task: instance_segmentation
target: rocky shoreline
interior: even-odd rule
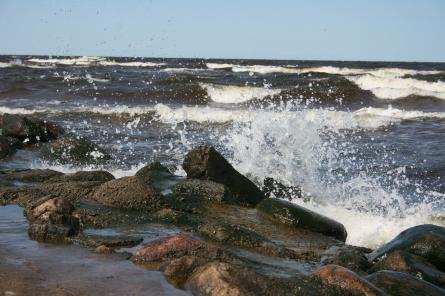
[[[30,169],[12,169],[0,171],[0,205],[16,204],[23,208],[29,224],[28,232],[31,239],[41,242],[60,244],[78,244],[104,255],[119,254],[121,260],[129,260],[141,267],[162,272],[172,285],[196,295],[445,295],[445,228],[433,225],[421,225],[405,230],[391,241],[375,250],[345,244],[347,232],[341,223],[289,202],[286,195],[271,198],[270,192],[291,192],[298,197],[302,193],[296,187],[287,189],[272,179],[266,179],[262,189],[240,173],[212,146],[198,146],[185,155],[183,165],[187,177],[177,176],[159,162],[149,164],[132,176],[117,179],[107,171],[80,171],[69,175],[52,170]],[[16,150],[28,145],[41,145],[42,152],[50,157],[82,163],[100,161],[109,157],[106,152],[87,140],[64,134],[63,129],[52,123],[24,116],[6,115],[0,116],[0,157],[7,157]],[[176,226],[181,232],[146,242],[141,237],[116,235],[108,236],[90,234],[85,230],[135,226],[149,227],[158,223]],[[133,248],[132,252],[122,250]]]

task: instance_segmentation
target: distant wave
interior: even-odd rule
[[[279,94],[281,91],[281,89],[271,89],[263,87],[240,86],[226,85],[209,84],[201,83],[200,86],[206,90],[211,100],[218,103],[241,103],[249,101],[253,99],[262,99],[268,96],[273,96]]]
[[[43,64],[48,64],[52,65],[55,64],[62,65],[85,66],[95,65],[102,66],[113,66],[136,67],[154,67],[166,65],[165,63],[143,62],[136,61],[134,62],[119,62],[112,60],[108,60],[102,57],[98,57],[84,56],[85,57],[71,58],[50,58],[46,59],[38,58],[31,58],[26,61],[30,63]]]

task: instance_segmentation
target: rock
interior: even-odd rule
[[[89,247],[95,247],[104,246],[110,248],[131,248],[138,245],[143,241],[143,237],[136,237],[119,235],[109,236],[96,235],[86,234],[80,234],[76,236],[69,239],[71,242]]]
[[[187,213],[182,212],[171,209],[161,209],[153,214],[152,216],[153,220],[164,223],[166,223],[183,226],[193,226],[198,224],[200,220],[197,216],[191,215]]]
[[[267,198],[272,197],[284,199],[288,199],[290,201],[295,198],[302,198],[303,194],[301,188],[296,186],[286,186],[280,182],[274,179],[269,177],[270,178],[265,178],[263,182],[263,186],[262,190]]]
[[[208,244],[201,240],[195,238],[186,233],[181,233],[176,235],[159,239],[148,243],[141,248],[133,254],[133,261],[138,262],[145,262],[162,261],[166,259],[179,257],[189,255],[195,255],[196,252],[201,249],[208,248]]]
[[[370,272],[374,272],[382,270],[389,270],[407,273],[420,278],[433,284],[439,286],[443,288],[445,287],[445,273],[438,270],[431,264],[421,257],[404,251],[396,250],[383,258],[371,268]]]
[[[304,276],[287,279],[276,278],[264,275],[242,266],[231,264],[224,262],[210,262],[203,266],[197,268],[185,285],[194,295],[207,295],[211,296],[216,295],[250,295],[254,296],[259,295],[269,296],[284,295],[300,295],[309,296],[322,295],[326,296],[333,295],[347,295],[347,292],[334,286],[329,286],[312,279]]]
[[[114,251],[112,249],[104,245],[101,245],[95,248],[95,253],[100,254],[110,254]]]
[[[206,207],[214,203],[220,203],[233,201],[234,199],[230,191],[225,185],[211,181],[194,179],[189,179],[178,182],[172,189],[172,193],[168,198],[170,206],[175,209],[195,213],[201,213],[206,210]]]
[[[194,271],[199,267],[209,262],[207,259],[194,256],[184,256],[179,258],[171,260],[166,262],[160,266],[159,271],[163,272],[165,277],[167,278],[170,283],[177,287],[182,288],[187,280]]]
[[[432,264],[442,271],[445,272],[445,252],[445,228],[438,226],[429,224],[425,224],[412,227],[402,232],[395,238],[380,248],[369,254],[368,258],[372,261],[376,260],[393,251],[398,250],[406,251],[424,258],[428,262]]]
[[[46,142],[57,138],[63,133],[63,129],[54,123],[45,121],[30,117],[12,114],[4,114],[0,116],[0,129],[2,130],[2,134],[5,136],[16,138],[25,143],[29,143]]]
[[[146,209],[154,211],[159,210],[163,205],[162,197],[158,191],[145,182],[142,178],[135,176],[131,176],[109,181],[103,184],[95,190],[93,198],[100,203],[108,206],[120,208],[133,209],[139,210]]]
[[[28,233],[32,239],[44,242],[66,242],[66,238],[76,234],[79,230],[80,226],[79,219],[72,215],[74,207],[70,202],[62,198],[48,196],[41,199],[34,204],[26,209],[26,216],[30,222]]]
[[[227,186],[237,202],[244,205],[255,205],[266,197],[263,193],[254,183],[234,169],[224,157],[211,146],[199,146],[188,153],[185,158],[183,163],[183,167],[187,174],[187,177],[191,179],[197,179],[208,180],[223,184]]]
[[[359,295],[373,296],[382,295],[386,295],[385,293],[370,282],[362,278],[358,275],[348,269],[340,266],[334,265],[327,265],[318,269],[312,273],[313,276],[319,278],[323,282],[332,285],[338,286],[348,291],[352,294]]]
[[[167,188],[172,185],[175,184],[178,177],[173,175],[168,168],[164,166],[159,162],[154,162],[145,166],[136,172],[136,176],[140,177],[152,186],[161,190]]]
[[[6,180],[13,181],[24,182],[37,183],[45,181],[58,176],[63,176],[63,173],[56,171],[48,169],[12,169],[0,171],[0,176]]]
[[[60,196],[67,199],[72,202],[84,201],[92,199],[93,194],[95,189],[99,187],[103,182],[96,181],[72,182],[69,181],[65,182],[52,182],[52,180],[48,180],[38,187],[38,191],[39,191],[44,195],[55,195]],[[60,178],[63,180],[63,177]]]
[[[362,248],[354,247],[345,245],[340,247],[336,246],[332,247],[325,251],[322,258],[322,263],[325,265],[338,265],[349,269],[359,274],[366,274],[367,271],[372,265],[368,260],[365,254],[365,250]],[[366,250],[367,252],[371,251]]]
[[[272,198],[268,198],[257,205],[257,209],[258,209],[274,220],[287,225],[295,227],[300,227],[332,237],[344,242],[346,240],[347,234],[345,227],[340,223],[329,218],[311,211],[302,207],[283,200]]]
[[[16,148],[13,145],[9,139],[9,138],[0,135],[0,159],[6,158],[7,157],[15,153],[16,152]]]
[[[63,164],[67,163],[79,165],[92,164],[99,164],[111,159],[111,156],[103,149],[89,140],[85,138],[71,134],[70,134],[49,143],[42,147],[41,152],[42,156],[47,159],[57,161]]]
[[[220,243],[232,245],[240,247],[249,248],[261,247],[265,242],[268,242],[268,240],[256,233],[241,226],[237,225],[232,225],[224,223],[206,223],[199,226],[198,229],[198,233],[203,236],[207,238]]]
[[[104,183],[115,179],[113,175],[110,173],[106,171],[102,171],[98,170],[100,171],[79,171],[75,173],[71,174],[67,174],[65,175],[61,174],[49,179],[47,183],[66,182],[97,182]]]
[[[384,291],[389,295],[408,296],[428,295],[431,296],[441,296],[445,295],[445,291],[442,289],[429,283],[419,279],[411,275],[404,273],[392,271],[380,271],[370,275],[365,278],[376,286],[377,286]]]

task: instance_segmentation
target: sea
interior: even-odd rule
[[[348,231],[347,243],[374,248],[390,240],[404,229],[423,223],[445,225],[445,63],[362,62],[334,61],[192,59],[40,56],[5,56],[0,56],[0,113],[23,114],[57,122],[68,132],[88,138],[110,153],[112,158],[104,163],[84,166],[45,160],[37,148],[19,150],[13,157],[0,161],[0,169],[17,168],[49,168],[68,173],[80,170],[108,169],[115,177],[130,176],[147,163],[159,160],[180,175],[185,175],[181,165],[187,151],[200,144],[211,144],[226,157],[235,168],[261,187],[265,178],[271,177],[285,185],[302,187],[303,197],[291,196],[291,201],[343,223]]]

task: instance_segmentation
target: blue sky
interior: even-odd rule
[[[428,61],[445,61],[445,1],[441,0],[313,0],[309,1],[289,0],[264,1],[258,0],[150,0],[128,0],[124,1],[104,0],[51,0],[0,0],[0,54],[87,55],[167,57],[241,58],[340,60]]]

